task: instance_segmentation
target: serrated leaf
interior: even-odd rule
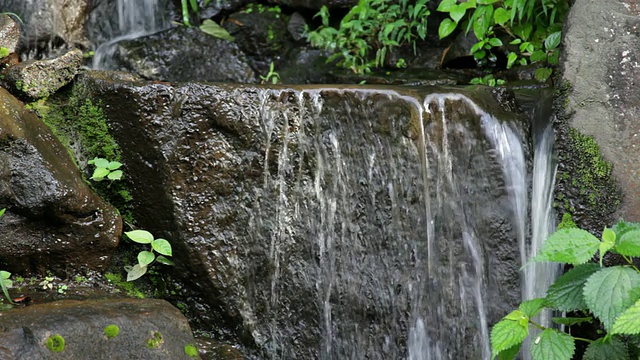
[[[591,322],[593,321],[593,317],[589,316],[587,317],[553,317],[552,320],[555,323],[561,325],[571,326],[575,325],[579,325],[583,323]]]
[[[140,251],[137,257],[138,261],[138,262],[140,266],[146,266],[153,262],[155,258],[155,256],[152,252],[148,251]]]
[[[127,281],[133,281],[139,278],[144,275],[147,271],[147,267],[145,266],[140,266],[140,264],[135,264],[127,273]]]
[[[107,175],[107,178],[110,180],[121,180],[123,175],[123,172],[120,170],[116,170],[111,172]]]
[[[583,290],[584,285],[589,277],[601,269],[597,264],[590,263],[577,266],[567,272],[561,276],[551,285],[547,291],[547,301],[552,308],[564,311],[570,311],[583,310],[587,309],[587,304],[584,299]]]
[[[614,334],[625,334],[632,335],[640,333],[640,299],[635,304],[625,310],[616,320],[613,325],[611,333]]]
[[[635,257],[640,256],[640,230],[631,230],[626,232],[621,236],[619,238],[614,250],[618,253],[622,255]]]
[[[439,33],[439,38],[442,39],[446,37],[452,33],[456,28],[457,27],[457,23],[452,20],[448,18],[442,21],[439,26],[438,35]]]
[[[110,163],[109,161],[107,168],[112,171],[120,168],[123,164],[119,162],[115,161],[111,161]]]
[[[534,317],[540,313],[546,306],[546,298],[537,298],[531,300],[525,301],[520,304],[519,309],[523,313],[530,318]]]
[[[152,241],[152,249],[163,255],[168,256],[172,256],[172,249],[170,244],[167,240],[163,239],[157,239]]]
[[[601,320],[607,330],[609,331],[617,317],[621,315],[625,310],[640,298],[640,274],[631,268],[619,266],[616,266],[602,269],[595,273],[586,281],[583,292],[586,303],[593,314]]]
[[[107,168],[99,167],[95,169],[92,175],[91,179],[96,180],[100,180],[104,179],[104,177],[108,175],[110,171]]]
[[[162,264],[170,266],[174,266],[175,264],[174,262],[168,259],[162,255],[159,255],[156,259],[157,262]]]
[[[522,343],[516,345],[497,354],[497,359],[500,360],[514,360],[520,351],[520,350]]]
[[[215,22],[209,19],[205,19],[201,25],[200,30],[210,35],[224,40],[233,41],[235,40],[234,37],[229,34],[227,30],[222,27]]]
[[[148,244],[152,243],[153,239],[153,235],[149,232],[145,230],[132,230],[134,231],[125,232],[125,235],[131,239],[132,241],[143,244]]]
[[[545,329],[531,341],[531,352],[533,360],[571,360],[575,349],[575,345],[573,337],[565,333],[560,332],[554,329]]]
[[[583,360],[628,360],[630,359],[627,347],[623,341],[617,337],[608,338],[604,336],[589,344],[583,356]]]
[[[621,220],[611,228],[616,233],[617,237],[617,239],[619,239],[626,233],[630,231],[636,230],[640,230],[640,223],[629,222],[625,222]]]
[[[514,315],[515,311],[493,326],[491,333],[491,345],[494,356],[504,351],[522,343],[522,342],[528,335],[528,323],[523,324],[519,319],[511,319],[507,317]],[[519,318],[521,316],[515,316]]]
[[[584,230],[576,228],[566,228],[558,230],[554,233],[544,242],[539,254],[532,260],[537,261],[546,261],[563,263],[567,263],[575,265],[583,264],[591,259],[598,249],[600,242],[595,236]]]

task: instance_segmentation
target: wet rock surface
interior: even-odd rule
[[[195,345],[187,320],[178,310],[165,301],[152,299],[112,299],[108,300],[87,300],[83,301],[65,300],[16,308],[0,312],[0,359],[63,359],[67,360],[102,359],[193,359],[185,353],[185,345]],[[51,350],[47,340],[57,335],[64,339],[64,347]],[[118,334],[113,336],[116,332],[104,330],[108,325],[116,325]]]
[[[115,51],[115,61],[121,69],[131,71],[148,79],[167,81],[231,82],[244,83],[256,82],[256,76],[248,61],[246,56],[235,43],[208,35],[196,28],[177,27],[148,36],[119,42]]]
[[[22,62],[11,67],[3,73],[4,77],[1,82],[12,90],[17,96],[28,99],[38,99],[51,95],[72,80],[79,70],[83,60],[83,55],[81,51],[77,49],[73,49],[60,56],[46,60],[33,60]]]
[[[333,354],[347,359],[354,350],[373,359],[407,357],[408,333],[425,332],[454,358],[481,358],[485,349],[451,347],[451,344],[476,344],[480,324],[476,317],[482,306],[488,315],[487,323],[494,323],[519,301],[518,251],[510,201],[502,176],[503,168],[492,149],[492,140],[481,133],[488,119],[464,97],[440,98],[428,94],[449,89],[425,88],[419,91],[366,88],[356,89],[324,88],[268,89],[258,87],[191,84],[179,86],[112,81],[108,72],[89,72],[77,80],[86,97],[100,99],[109,110],[109,121],[123,151],[123,161],[130,170],[135,217],[144,228],[173,242],[177,274],[189,286],[199,328],[218,329],[217,337],[237,340],[258,357],[311,358]],[[497,103],[494,96],[480,90],[476,93],[466,92],[482,108],[501,117],[515,118]],[[423,178],[420,144],[421,125],[429,135],[429,163],[435,168]],[[481,264],[450,275],[445,264],[473,264],[468,246],[477,246],[484,259]],[[438,242],[427,246],[429,227],[424,202],[432,203]],[[470,297],[459,300],[460,293],[482,281],[484,303]],[[519,120],[510,125],[521,139],[527,139],[526,125]],[[462,207],[443,200],[464,191]],[[446,174],[449,160],[455,175],[448,180],[435,174]],[[423,305],[425,313],[431,323],[425,325],[418,316]],[[433,111],[428,115],[420,110],[424,99]],[[472,226],[459,219],[477,218]],[[323,320],[330,312],[332,321],[328,326]],[[425,190],[425,178],[434,191]],[[441,292],[441,288],[452,286],[451,292]],[[429,260],[417,254],[431,253]]]
[[[18,23],[12,18],[6,14],[2,14],[0,17],[0,47],[3,47],[7,49],[9,54],[13,53],[15,52],[20,40],[20,28]]]
[[[94,193],[84,181],[65,148],[42,122],[4,89],[0,88],[0,208],[7,208],[7,212],[0,220],[0,267],[7,270],[24,273],[35,272],[71,273],[84,269],[102,269],[107,265],[113,249],[117,246],[122,229],[122,223],[117,211]]]

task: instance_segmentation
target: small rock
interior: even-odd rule
[[[20,27],[10,16],[6,14],[2,14],[0,17],[0,48],[5,48],[8,50],[8,54],[14,53],[18,45],[20,38]]]
[[[5,73],[5,84],[19,97],[34,99],[46,97],[52,94],[72,80],[77,73],[83,61],[83,55],[81,51],[77,49],[73,49],[58,57],[46,60],[35,60],[23,62],[9,68]]]

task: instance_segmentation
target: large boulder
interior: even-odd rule
[[[111,255],[118,243],[122,228],[122,221],[116,210],[94,193],[83,179],[68,152],[46,125],[4,89],[0,87],[0,208],[6,208],[7,212],[0,220],[0,268],[19,273],[29,272],[67,274],[78,270],[103,269],[107,266]]]
[[[0,47],[6,48],[9,54],[14,53],[16,50],[20,40],[20,27],[16,21],[13,18],[6,14],[0,14]]]
[[[62,359],[66,360],[103,359],[191,359],[198,358],[195,342],[186,319],[179,310],[162,300],[148,299],[111,299],[109,300],[66,300],[17,308],[0,312],[0,358],[8,360],[13,359]],[[187,355],[186,351],[194,351],[193,356]]]
[[[502,107],[488,88],[475,91],[428,88],[418,91],[397,89],[300,87],[271,89],[252,86],[187,84],[181,86],[115,81],[106,73],[89,72],[76,81],[77,93],[104,102],[114,137],[119,141],[131,180],[134,212],[139,225],[173,242],[176,273],[190,289],[199,326],[219,329],[222,337],[231,335],[264,358],[353,358],[352,354],[373,359],[406,358],[408,354],[428,354],[436,358],[489,358],[488,328],[520,301],[518,242],[524,243],[527,186],[528,126],[523,117]]]
[[[570,139],[573,149],[582,149],[582,155],[567,157],[569,161],[585,161],[586,172],[569,169],[565,173],[567,184],[578,183],[580,188],[574,192],[584,194],[594,201],[587,199],[570,210],[582,213],[587,206],[595,216],[589,222],[595,225],[594,230],[600,232],[605,225],[609,225],[620,217],[632,221],[640,221],[640,182],[638,160],[640,156],[640,124],[637,120],[640,116],[640,93],[637,88],[640,78],[640,38],[638,34],[640,19],[637,4],[633,1],[610,0],[597,2],[586,0],[577,0],[572,6],[567,19],[563,39],[564,48],[561,68],[567,91],[566,113],[571,114],[568,124],[585,135],[594,137],[604,158],[613,164],[613,174],[619,183],[625,197],[619,212],[613,217],[612,212],[619,199],[612,181],[599,181],[606,178],[612,171],[599,157],[597,146],[575,132],[565,135],[563,140]]]

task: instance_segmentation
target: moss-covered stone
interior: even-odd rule
[[[557,88],[555,103],[555,114],[556,146],[558,154],[558,170],[556,180],[556,189],[555,206],[560,217],[566,213],[572,214],[575,222],[581,228],[586,229],[593,233],[600,233],[604,227],[614,222],[613,215],[621,201],[621,192],[612,174],[613,165],[601,156],[600,148],[594,139],[581,133],[569,125],[569,120],[572,114],[567,113],[566,108],[567,93],[570,89],[570,84],[563,84]]]

